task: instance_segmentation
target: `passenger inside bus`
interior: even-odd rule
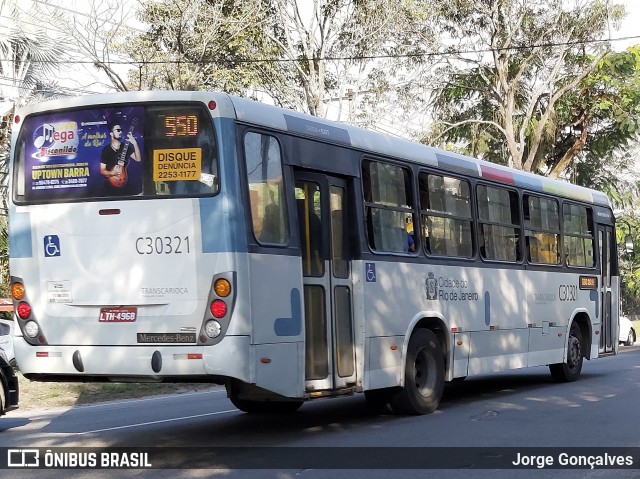
[[[269,190],[269,200],[265,206],[261,233],[259,238],[262,243],[280,243],[282,239],[280,234],[281,228],[280,208],[276,202],[273,190]]]

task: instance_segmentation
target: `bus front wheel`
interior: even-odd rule
[[[578,379],[581,372],[583,361],[582,347],[583,340],[581,330],[577,323],[574,322],[570,329],[567,345],[567,355],[566,362],[548,365],[553,379],[559,382],[572,382]]]
[[[428,329],[416,329],[412,335],[408,344],[405,367],[404,387],[395,395],[391,399],[390,404],[394,412],[402,414],[416,415],[432,413],[436,410],[440,402],[444,389],[444,375],[445,371],[444,358],[442,347],[436,335]]]

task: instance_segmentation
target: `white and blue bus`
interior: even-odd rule
[[[306,400],[363,392],[370,403],[404,414],[425,414],[437,409],[446,381],[505,370],[548,365],[555,380],[572,381],[579,377],[584,360],[617,353],[619,288],[613,213],[607,196],[599,192],[338,123],[215,92],[164,92],[117,93],[52,101],[24,109],[15,116],[12,141],[9,208],[11,285],[17,322],[15,348],[18,365],[26,378],[43,381],[209,381],[225,385],[233,405],[246,412],[294,411]]]

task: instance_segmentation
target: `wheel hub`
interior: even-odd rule
[[[417,355],[414,367],[414,379],[416,388],[419,394],[425,397],[429,397],[432,393],[435,386],[436,381],[435,366],[427,354],[424,350]]]
[[[571,336],[569,340],[569,350],[568,363],[572,368],[577,366],[579,364],[579,360],[581,356],[581,350],[580,343],[577,338]]]

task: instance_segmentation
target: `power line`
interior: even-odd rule
[[[26,90],[37,93],[44,93],[65,95],[88,94],[97,94],[102,92],[95,91],[84,89],[77,88],[77,89],[65,87],[62,87],[58,89],[42,88],[37,88],[21,87],[20,85],[16,85],[11,78],[7,77],[0,77],[0,86],[12,87]]]
[[[360,56],[333,56],[314,58],[315,61],[366,60],[408,58],[433,57],[446,57],[456,55],[502,52],[503,51],[512,51],[529,50],[539,48],[552,48],[562,46],[585,45],[636,39],[640,39],[640,35],[608,39],[583,41],[561,42],[554,43],[550,42],[546,43],[500,48],[492,48],[473,50],[462,50],[443,52],[434,52],[399,54],[364,55]],[[128,64],[139,66],[147,65],[180,64],[190,64],[195,65],[221,63],[287,63],[300,61],[300,58],[279,58],[273,59],[263,58],[259,59],[237,58],[232,59],[197,61],[184,59],[178,60],[143,60],[101,61],[101,63],[112,65],[124,65]],[[40,61],[45,63],[56,64],[94,64],[96,61],[83,61],[59,60],[57,61]],[[0,59],[0,61],[8,61],[8,59]]]
[[[67,53],[75,53],[80,55],[87,56],[86,52],[79,49],[77,44],[72,43],[64,48]],[[42,25],[35,23],[26,21],[21,19],[17,24],[22,25],[27,25],[38,28],[42,29]],[[67,34],[59,28],[49,26],[43,30],[50,29],[58,33],[63,34]],[[122,61],[125,62],[126,55],[115,52],[116,53],[111,52],[112,55],[117,56],[123,59]],[[11,17],[4,15],[0,15],[0,19],[15,21],[15,19]],[[12,27],[5,25],[0,25],[0,29],[5,29],[9,32],[12,32]],[[28,15],[33,16],[27,12],[22,12]],[[136,30],[142,33],[144,33],[142,30]],[[104,39],[99,40],[104,43]],[[69,48],[70,45],[73,48]]]
[[[90,20],[98,20],[98,17],[95,17],[89,14],[72,9],[48,3],[41,0],[30,0],[34,3],[43,5],[53,9],[66,11],[70,13],[88,18]],[[123,24],[117,22],[112,20],[105,20],[104,19],[105,23],[109,23],[116,26],[123,26]],[[144,30],[138,29],[127,25],[126,28],[136,31],[140,33],[146,33]]]

